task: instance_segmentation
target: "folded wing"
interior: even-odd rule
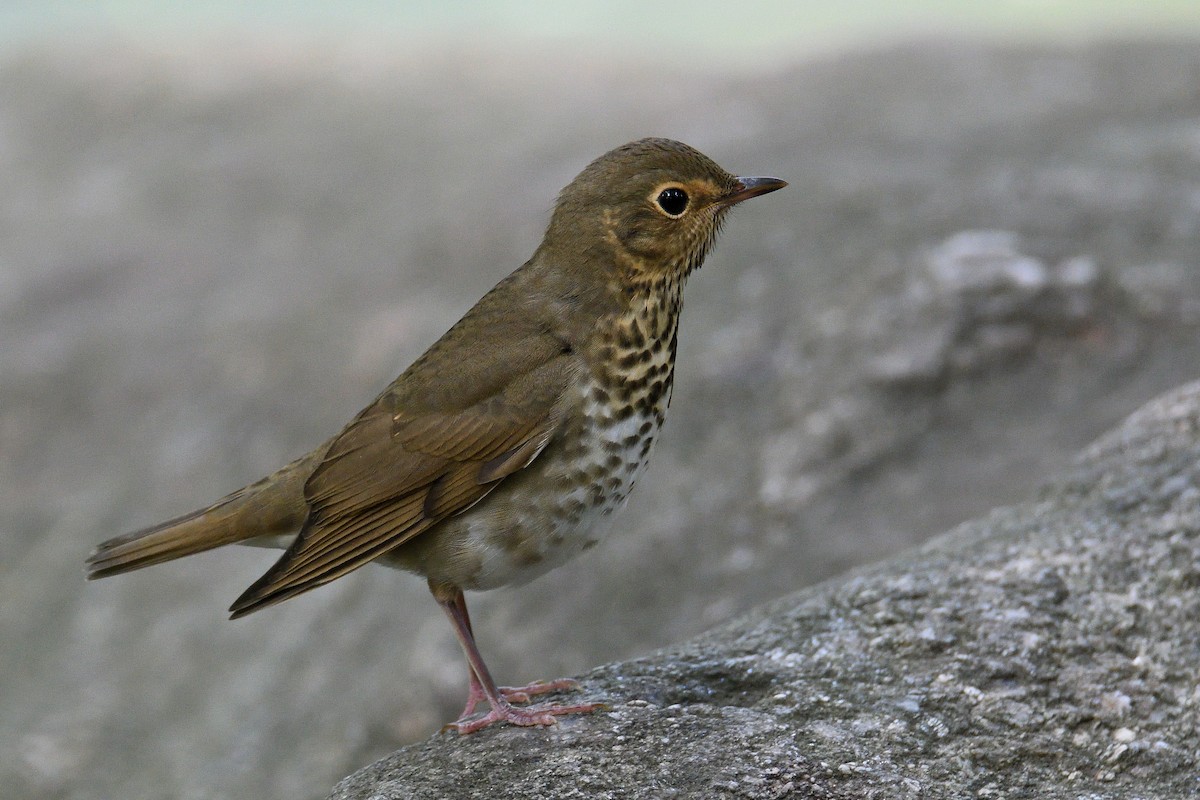
[[[234,619],[320,586],[356,569],[480,501],[510,475],[528,466],[552,439],[566,414],[567,388],[576,365],[568,349],[548,338],[522,350],[524,361],[501,382],[494,380],[495,366],[481,363],[483,380],[471,385],[470,375],[454,375],[466,388],[458,396],[467,398],[468,406],[445,409],[414,408],[397,389],[384,393],[335,439],[304,487],[310,512],[297,538],[281,559],[230,607]]]

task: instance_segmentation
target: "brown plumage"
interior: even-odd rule
[[[462,591],[525,582],[592,545],[643,469],[669,404],[683,283],[705,259],[729,207],[786,185],[775,178],[736,178],[687,145],[664,139],[644,139],[616,149],[592,162],[561,194],[542,244],[527,263],[503,280],[334,438],[275,473],[197,512],[101,544],[89,560],[89,578],[112,575],[230,543],[271,544],[298,530],[279,560],[231,606],[235,618],[315,588],[375,560],[423,575],[453,623],[471,668],[468,708],[454,727],[465,733],[499,720],[524,725],[550,724],[558,714],[592,710],[597,704],[522,708],[511,705],[569,681],[505,690],[495,686],[474,644]],[[481,698],[492,710],[477,720],[468,718]]]

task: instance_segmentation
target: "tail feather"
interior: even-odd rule
[[[226,543],[228,532],[224,528],[210,523],[213,514],[221,508],[219,504],[162,523],[108,540],[98,545],[86,562],[88,580],[122,573],[214,548]]]
[[[314,457],[311,453],[270,476],[233,493],[210,506],[147,528],[110,539],[98,545],[87,561],[87,579],[95,579],[127,572],[255,537],[283,534],[300,529],[307,512],[303,491],[304,484],[311,470]]]

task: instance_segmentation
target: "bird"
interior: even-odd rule
[[[308,454],[202,509],[98,544],[86,563],[88,579],[111,576],[234,543],[281,548],[285,552],[230,607],[232,620],[320,587],[373,561],[422,576],[453,627],[469,668],[468,700],[461,716],[445,727],[466,735],[497,723],[525,726],[551,726],[561,715],[593,712],[606,706],[599,702],[527,705],[534,696],[579,688],[569,679],[502,688],[495,683],[475,642],[464,592],[523,584],[595,546],[612,527],[612,519],[645,468],[670,404],[685,280],[704,262],[730,210],[740,203],[788,185],[776,177],[735,177],[696,149],[669,138],[645,138],[617,147],[589,163],[559,194],[542,241],[529,260],[502,280],[340,431]]]

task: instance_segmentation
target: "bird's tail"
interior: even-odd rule
[[[230,494],[210,506],[147,528],[110,539],[98,545],[87,561],[87,579],[94,579],[127,572],[229,544],[259,537],[283,534],[298,530],[307,512],[303,489],[316,459],[314,453],[291,463],[270,476]]]

